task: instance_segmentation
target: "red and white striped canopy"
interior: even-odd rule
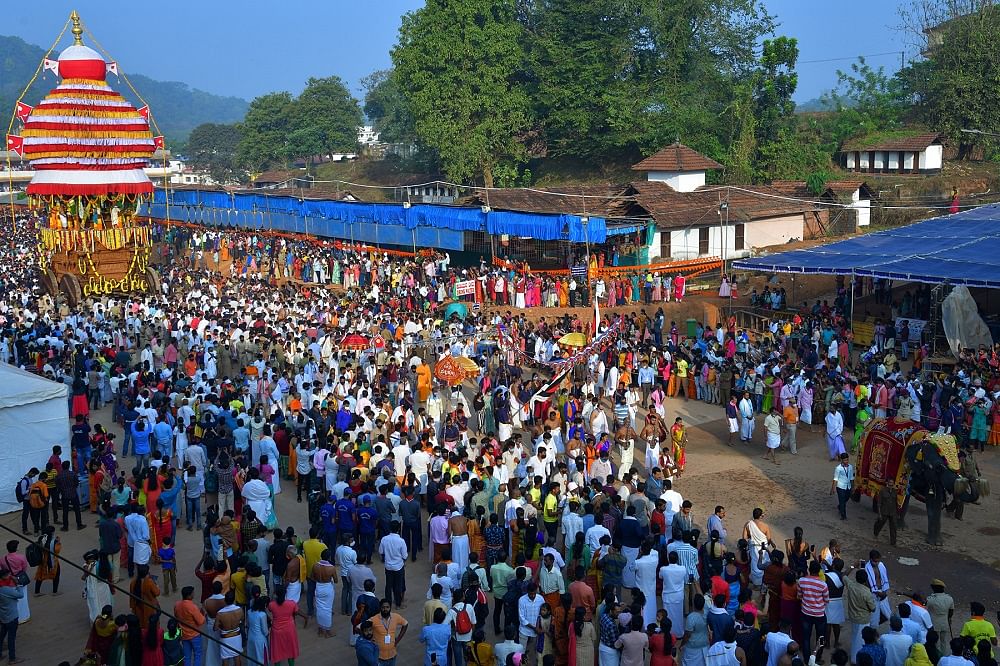
[[[27,189],[28,195],[68,195],[148,194],[152,192],[152,185],[143,170],[156,148],[147,119],[106,82],[107,63],[95,50],[77,44],[64,49],[59,59],[59,73],[62,80],[29,114],[22,132],[25,157],[36,171]]]

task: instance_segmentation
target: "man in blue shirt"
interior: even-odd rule
[[[357,639],[355,646],[358,666],[378,666],[379,662],[378,653],[378,647],[373,641],[373,625],[370,620],[366,620],[360,624],[361,635]]]
[[[132,440],[132,427],[139,415],[138,411],[136,410],[133,402],[127,402],[126,407],[122,416],[123,420],[123,429],[124,433],[122,453],[123,458],[129,456],[129,445]]]
[[[160,455],[166,455],[169,459],[173,454],[173,429],[167,421],[165,416],[160,416],[152,429],[152,433],[155,440],[157,449]]]
[[[356,513],[358,526],[359,540],[359,562],[370,564],[372,559],[378,518],[377,512],[372,505],[372,500],[371,495],[366,495],[363,499],[363,505],[357,509]]]
[[[320,507],[319,512],[321,527],[321,538],[330,550],[335,550],[337,543],[336,512],[336,499],[333,495],[329,495],[326,502]]]
[[[345,535],[353,537],[355,533],[356,519],[356,509],[353,498],[349,495],[345,495],[342,499],[338,500],[335,505],[335,524],[338,535],[338,540],[342,541]]]

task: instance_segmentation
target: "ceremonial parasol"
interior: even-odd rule
[[[455,386],[461,384],[467,377],[468,371],[456,357],[446,356],[435,365],[434,376],[441,381],[451,386]]]
[[[371,345],[370,341],[361,334],[352,334],[346,335],[340,343],[340,347],[344,349],[357,350],[368,349]]]
[[[478,375],[480,371],[480,367],[474,360],[464,356],[458,356],[460,357],[455,357],[457,362],[464,368],[469,377]]]
[[[585,347],[587,344],[587,339],[585,334],[581,332],[571,332],[561,337],[558,341],[560,345],[576,347]]]

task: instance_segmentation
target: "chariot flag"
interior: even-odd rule
[[[17,102],[16,105],[15,115],[17,119],[21,120],[22,122],[26,122],[30,114],[33,109],[33,107],[22,102]]]

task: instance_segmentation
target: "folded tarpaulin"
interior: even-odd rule
[[[1000,288],[1000,205],[992,204],[954,214],[933,218],[907,226],[869,234],[830,244],[733,262],[734,269],[784,273],[854,275],[914,282],[963,284],[970,286]]]

